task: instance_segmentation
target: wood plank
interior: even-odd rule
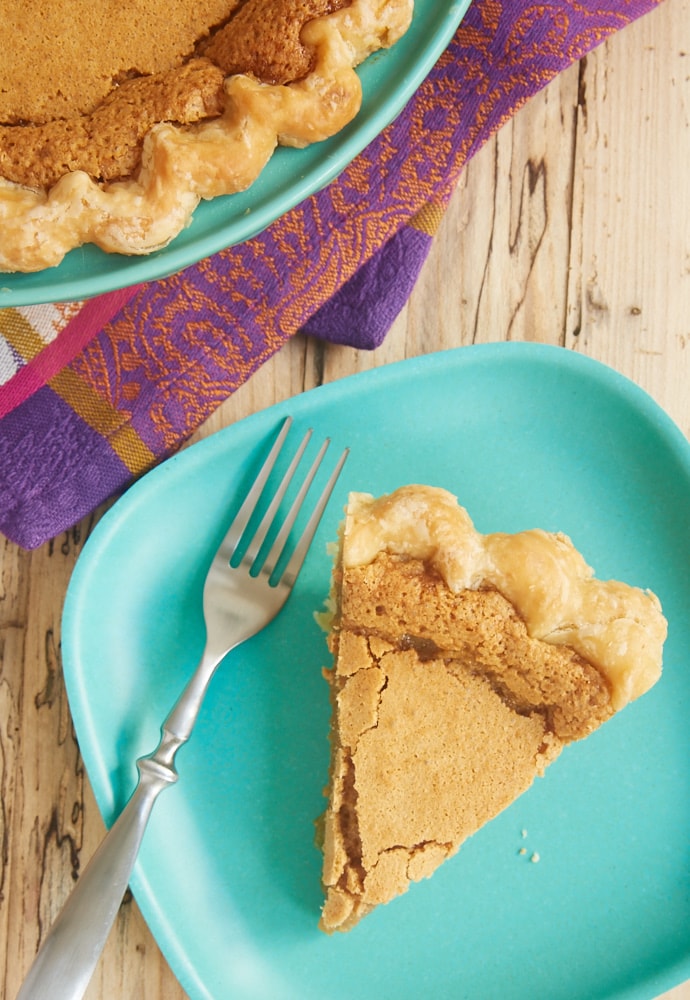
[[[690,185],[688,174],[690,115],[690,2],[675,0],[630,26],[596,50],[584,62],[577,125],[571,261],[566,344],[624,372],[658,400],[686,434],[690,436]]]

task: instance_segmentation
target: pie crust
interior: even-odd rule
[[[144,132],[125,176],[117,176],[122,166],[105,167],[102,158],[94,169],[72,169],[69,161],[64,173],[41,175],[46,135],[85,136],[77,144],[86,148],[95,115],[102,124],[101,149],[114,149],[118,143],[117,123],[122,114],[110,112],[111,94],[94,109],[72,118],[27,124],[10,121],[0,126],[0,271],[35,271],[58,264],[69,250],[90,242],[108,252],[145,255],[165,246],[188,224],[199,201],[244,190],[255,181],[278,145],[302,147],[337,134],[356,114],[361,104],[361,85],[354,68],[374,52],[397,41],[411,24],[412,0],[353,0],[343,7],[330,2],[326,14],[306,20],[299,33],[299,43],[307,56],[303,76],[281,70],[280,58],[255,66],[250,43],[246,52],[227,53],[217,32],[200,46],[199,56],[172,70],[167,84],[164,72],[124,79],[118,87],[135,104],[140,88],[154,88],[145,98],[153,120],[137,127]],[[38,173],[28,181],[12,179],[16,165],[15,147],[19,128],[35,141],[33,151],[23,159],[34,164]],[[185,73],[184,125],[168,118],[166,105]],[[251,0],[270,24],[269,10],[274,0]],[[231,66],[227,74],[218,66]]]
[[[405,892],[411,882],[427,877],[470,836],[520,796],[571,741],[584,738],[659,680],[666,623],[655,595],[616,581],[598,581],[567,537],[540,531],[481,535],[449,492],[413,485],[376,500],[365,494],[351,494],[334,574],[329,641],[336,663],[326,673],[333,705],[328,806],[321,823],[325,900],[320,925],[325,932],[347,931],[375,907]]]

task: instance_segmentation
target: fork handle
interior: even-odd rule
[[[93,856],[49,931],[17,996],[18,1000],[80,1000],[87,988],[108,936],[128,884],[154,803],[162,790],[177,780],[177,774],[172,763],[175,751],[182,742],[164,729],[159,749],[153,754],[138,761],[139,782],[131,798]]]

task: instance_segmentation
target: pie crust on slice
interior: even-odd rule
[[[655,595],[622,583],[598,580],[566,536],[535,530],[518,533],[481,535],[452,495],[436,487],[407,486],[377,500],[365,494],[350,495],[333,575],[329,643],[336,663],[325,674],[330,685],[333,708],[328,806],[322,820],[324,905],[320,925],[325,932],[347,931],[373,908],[406,891],[410,882],[428,876],[468,838],[523,793],[569,741],[583,738],[658,680],[667,625]]]
[[[334,135],[356,116],[361,103],[361,84],[354,68],[372,53],[397,41],[410,25],[413,0],[157,0],[119,0],[95,6],[91,0],[43,3],[3,0],[3,30],[8,40],[0,56],[0,271],[34,271],[58,264],[69,250],[90,242],[109,252],[144,255],[167,245],[189,222],[199,201],[244,190],[255,181],[278,145],[302,147]]]

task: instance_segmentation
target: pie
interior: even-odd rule
[[[597,580],[568,537],[539,530],[481,535],[450,492],[426,486],[407,486],[377,500],[366,494],[350,495],[333,575],[328,640],[336,662],[325,672],[332,694],[331,759],[327,808],[320,822],[325,900],[320,925],[325,932],[347,931],[374,908],[405,892],[411,882],[431,875],[465,840],[522,794],[571,741],[582,739],[658,681],[667,626],[655,595],[620,582]]]
[[[85,0],[40,3],[35,0],[3,0],[3,42],[0,70],[0,271],[34,271],[58,264],[70,249],[90,242],[109,252],[145,255],[168,244],[188,223],[199,201],[249,188],[279,145],[301,147],[336,134],[358,113],[362,87],[354,68],[376,50],[392,45],[409,28],[413,0],[153,0],[140,3],[124,0],[101,5]]]

